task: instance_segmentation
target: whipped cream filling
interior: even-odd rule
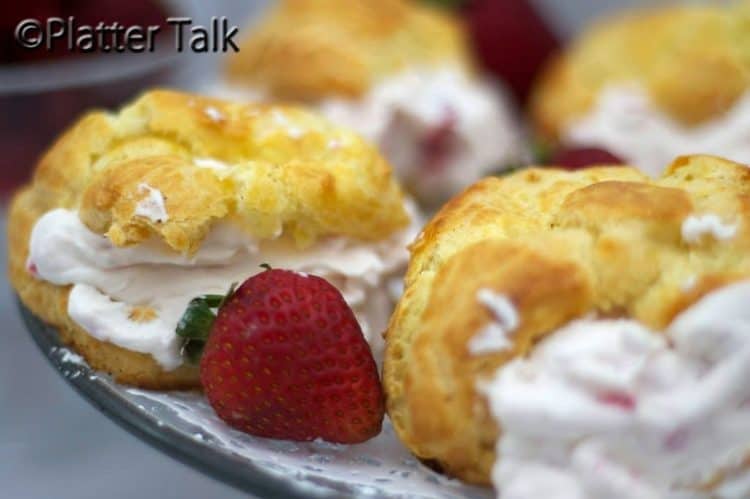
[[[438,68],[413,68],[382,80],[360,99],[328,98],[317,104],[318,110],[333,122],[353,129],[378,146],[394,167],[399,177],[423,200],[438,201],[473,183],[485,174],[521,160],[524,155],[520,129],[515,120],[507,96],[487,83],[472,79],[460,68],[448,65]],[[265,100],[265,94],[262,90],[242,88],[223,83],[209,89],[213,94],[245,100]]]
[[[155,223],[166,222],[169,217],[167,212],[163,195],[159,190],[154,188],[146,183],[140,183],[138,186],[138,192],[146,195],[136,205],[134,214],[138,216],[143,216]]]
[[[712,154],[745,164],[750,163],[750,91],[741,97],[729,111],[709,122],[693,127],[688,127],[676,122],[657,108],[645,91],[635,84],[608,87],[602,91],[590,112],[570,125],[561,138],[565,144],[576,146],[598,146],[610,151],[650,175],[657,176],[678,156],[689,154]]]
[[[738,224],[733,224],[725,223],[718,215],[712,214],[707,214],[703,215],[691,215],[684,220],[681,228],[682,238],[685,243],[690,244],[699,244],[704,238],[709,237],[719,241],[729,240],[735,237],[738,229]]]
[[[341,237],[331,237],[320,240],[311,247],[300,250],[290,241],[280,237],[274,240],[257,241],[229,222],[216,223],[194,255],[179,254],[169,248],[160,240],[154,239],[129,247],[116,247],[106,237],[91,231],[82,223],[74,210],[55,209],[42,216],[32,230],[27,267],[39,278],[57,285],[72,285],[68,302],[68,313],[72,320],[94,337],[134,351],[150,354],[166,371],[181,365],[180,344],[174,329],[192,297],[208,293],[226,293],[232,282],[240,282],[262,270],[259,266],[266,262],[273,267],[311,273],[325,278],[340,290],[359,320],[366,338],[377,357],[382,349],[381,331],[385,328],[392,305],[386,281],[404,266],[408,259],[406,246],[416,234],[418,223],[416,216],[412,226],[382,241],[372,243]],[[143,308],[154,312],[139,320]]]
[[[560,499],[609,499],[746,498],[750,480],[742,467],[750,451],[750,291],[750,280],[716,290],[677,316],[664,333],[655,332],[634,321],[585,319],[574,321],[544,339],[527,358],[518,358],[500,368],[493,378],[478,386],[488,399],[492,413],[501,429],[492,477],[500,499],[537,499],[544,496]],[[713,493],[701,488],[724,475]]]

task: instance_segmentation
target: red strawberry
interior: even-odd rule
[[[583,147],[579,148],[562,149],[556,152],[548,163],[549,165],[556,166],[572,170],[582,169],[591,166],[616,165],[625,163],[622,159],[604,149],[593,147]]]
[[[208,399],[218,416],[232,427],[257,436],[304,441],[320,438],[336,443],[358,443],[372,438],[380,432],[384,411],[383,395],[375,362],[353,313],[338,290],[322,278],[283,270],[269,269],[248,279],[222,303],[216,303],[216,296],[198,298],[192,302],[178,328],[178,335],[196,337],[194,329],[200,329],[202,323],[212,323],[200,363],[201,381]],[[201,311],[201,301],[220,308],[215,320]]]
[[[556,35],[539,14],[529,0],[472,0],[467,3],[465,15],[477,55],[485,68],[505,82],[521,103],[526,100],[534,80],[540,68],[550,55],[559,48],[560,43]]]

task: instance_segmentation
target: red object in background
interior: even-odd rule
[[[149,73],[136,75],[132,78],[106,82],[99,85],[94,84],[27,94],[0,95],[0,196],[14,189],[29,179],[35,165],[42,153],[51,146],[56,137],[89,109],[98,108],[114,108],[131,99],[145,87],[159,84],[166,70],[156,70]]]
[[[478,58],[485,68],[506,83],[521,104],[525,103],[536,75],[543,64],[560,46],[559,39],[528,0],[471,0],[465,7],[465,17],[471,33]]]
[[[99,22],[111,23],[115,21],[125,26],[138,25],[162,25],[162,30],[167,31],[165,20],[169,14],[161,0],[8,0],[0,2],[0,152],[0,194],[5,194],[29,178],[36,162],[57,136],[87,110],[93,108],[114,108],[131,99],[144,88],[162,83],[169,70],[166,64],[119,73],[118,77],[110,76],[124,68],[135,68],[136,63],[128,56],[114,52],[82,54],[68,52],[62,43],[56,44],[57,51],[49,52],[42,48],[28,50],[21,47],[14,39],[15,26],[23,19],[33,18],[45,23],[48,18],[74,16],[78,25],[95,25]],[[32,88],[20,88],[12,81],[17,81],[20,73]],[[89,79],[90,73],[97,73],[99,80]],[[74,83],[60,81],[60,77],[70,80],[72,74]]]
[[[606,150],[594,147],[589,147],[585,148],[580,148],[562,149],[556,152],[548,164],[554,166],[562,167],[571,170],[575,170],[585,168],[590,166],[611,165],[626,164],[623,160]]]

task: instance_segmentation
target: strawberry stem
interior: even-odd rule
[[[228,292],[224,295],[212,294],[202,295],[191,300],[177,325],[175,332],[183,341],[181,353],[190,363],[197,363],[200,358],[205,343],[208,338],[218,311],[235,291],[237,282],[231,284]]]
[[[224,297],[220,295],[205,295],[191,300],[186,310],[178,323],[176,330],[176,334],[182,338],[191,339],[204,340],[208,338],[208,334],[216,316],[213,309],[219,307]]]

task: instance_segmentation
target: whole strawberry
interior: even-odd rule
[[[187,337],[200,337],[201,323],[211,326],[200,362],[201,381],[208,399],[218,416],[232,427],[257,436],[304,441],[320,438],[336,443],[358,443],[372,438],[380,432],[384,411],[383,396],[375,362],[353,313],[337,289],[322,278],[284,270],[269,269],[248,279],[224,301],[216,302],[220,297],[202,297],[193,301],[178,327],[178,334]],[[207,306],[220,307],[216,319],[206,314]]]
[[[546,61],[559,47],[560,43],[557,36],[530,0],[470,0],[465,3],[464,14],[478,59],[488,71],[504,81],[520,103],[525,103],[534,81],[540,69]]]
[[[605,149],[595,147],[580,147],[576,148],[564,148],[557,151],[547,163],[551,165],[571,170],[581,169],[592,166],[613,165],[620,165],[626,163],[620,158]]]

